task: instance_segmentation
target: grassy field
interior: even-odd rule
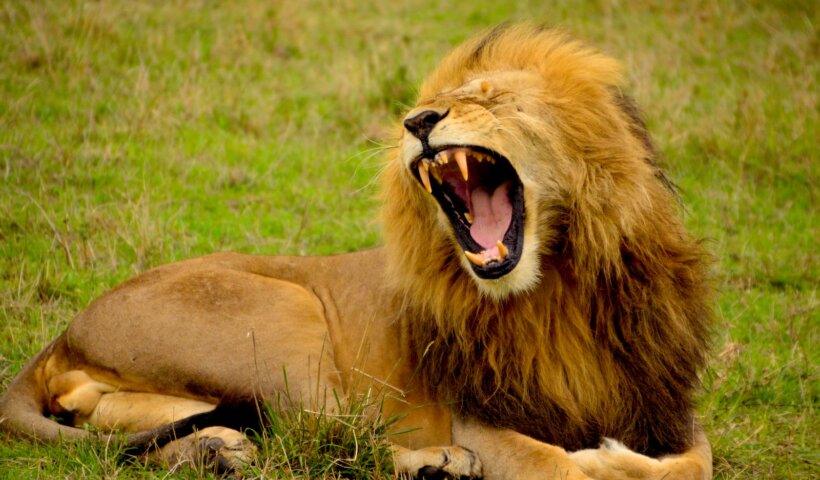
[[[0,3],[0,387],[5,387],[27,358],[62,331],[74,314],[107,288],[152,266],[220,250],[265,254],[322,254],[360,249],[380,243],[375,183],[384,149],[393,143],[387,129],[413,101],[417,84],[447,50],[469,35],[504,20],[527,19],[563,26],[626,63],[631,91],[643,108],[672,178],[681,186],[690,228],[704,239],[718,260],[718,326],[699,411],[714,446],[716,478],[820,478],[820,424],[818,420],[820,340],[817,186],[820,163],[818,156],[818,10],[815,1],[564,1],[560,2],[307,0],[295,2],[145,2],[10,1]],[[165,472],[120,463],[116,446],[42,446],[0,437],[0,478],[162,477]],[[248,474],[269,477],[340,475],[361,476],[362,472],[317,469],[321,459],[302,469],[294,454],[311,448],[313,435],[352,435],[378,446],[382,433],[358,426],[352,433],[302,420],[271,434],[264,463]],[[361,463],[379,477],[379,451],[361,454]],[[192,468],[174,474],[197,479],[202,473]]]

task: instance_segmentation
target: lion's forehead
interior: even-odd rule
[[[466,105],[480,105],[486,107],[511,103],[516,100],[525,100],[532,101],[539,95],[543,95],[546,85],[543,77],[535,72],[528,70],[500,70],[480,72],[471,75],[461,83],[448,85],[431,96],[419,99],[416,105],[410,113],[422,110],[430,106],[440,103],[452,103]]]

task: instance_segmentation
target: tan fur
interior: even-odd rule
[[[73,321],[67,332],[27,364],[0,402],[1,429],[49,440],[86,437],[83,431],[45,419],[42,410],[67,410],[78,424],[87,421],[106,428],[126,424],[132,432],[152,425],[127,425],[136,410],[156,408],[155,425],[176,418],[178,409],[193,405],[191,412],[204,411],[223,400],[271,399],[287,385],[296,402],[308,406],[326,402],[333,389],[354,395],[375,389],[387,393],[386,414],[405,413],[401,426],[418,428],[408,435],[396,436],[397,448],[397,470],[416,474],[426,461],[451,474],[486,478],[712,478],[709,445],[693,419],[692,400],[705,351],[710,309],[706,256],[681,225],[676,197],[656,165],[654,149],[634,107],[620,91],[620,65],[561,33],[525,25],[497,29],[465,43],[448,56],[422,86],[419,101],[407,118],[427,110],[450,112],[430,133],[430,146],[473,145],[494,151],[509,159],[524,186],[524,245],[520,262],[511,273],[494,280],[480,279],[470,268],[441,209],[410,172],[423,146],[405,131],[382,176],[386,248],[332,257],[257,257],[222,254],[159,267],[103,295]],[[195,437],[182,450],[195,452]],[[608,436],[627,445],[611,442],[598,446]]]

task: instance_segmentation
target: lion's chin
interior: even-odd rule
[[[523,235],[521,253],[515,266],[505,274],[496,278],[486,278],[477,274],[473,263],[465,256],[461,256],[460,265],[470,276],[481,295],[495,301],[501,301],[515,296],[526,295],[534,289],[541,279],[541,273],[539,252],[539,242],[537,237],[533,232],[529,231]]]
[[[511,281],[499,281],[513,273],[522,259],[525,215],[523,185],[515,169],[503,155],[489,149],[477,146],[444,146],[428,150],[413,162],[411,169],[419,182],[436,200],[450,225],[462,252],[468,268],[475,277],[482,280],[499,280],[489,285],[506,284]],[[493,286],[491,290],[496,291],[499,287]]]

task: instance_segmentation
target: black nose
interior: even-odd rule
[[[405,128],[413,135],[421,140],[426,140],[430,133],[438,122],[442,120],[449,112],[449,110],[442,114],[433,110],[425,110],[411,118],[405,119],[404,124]]]

